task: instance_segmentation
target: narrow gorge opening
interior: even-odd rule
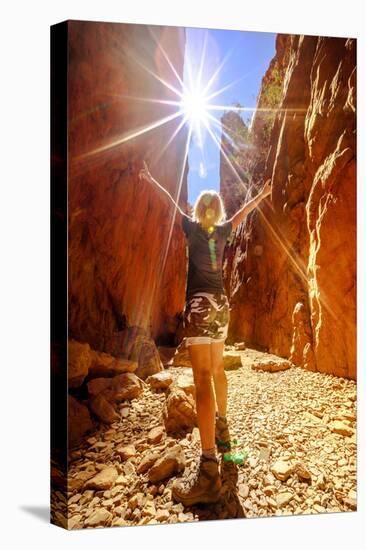
[[[53,515],[64,514],[69,528],[195,521],[204,519],[314,513],[356,510],[356,44],[354,39],[161,27],[70,21],[69,26],[69,221],[68,462],[68,481],[63,500],[55,491],[52,496]],[[259,192],[268,177],[272,183],[271,197],[250,213],[231,235],[224,252],[223,279],[231,310],[223,361],[228,382],[228,416],[238,452],[247,453],[244,463],[223,470],[225,495],[215,507],[185,507],[172,501],[171,486],[175,477],[194,470],[199,444],[195,386],[182,323],[186,277],[186,241],[170,199],[137,177],[145,161],[156,179],[188,213],[201,189],[214,188],[222,195],[228,218]],[[177,97],[177,86],[190,80],[188,59],[193,69],[213,84],[212,94],[223,88],[223,98],[208,125],[200,124],[207,108],[194,98]],[[189,108],[194,125],[190,142],[190,124],[181,124]],[[197,40],[200,55],[192,62]]]

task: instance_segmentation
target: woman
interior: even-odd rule
[[[229,302],[224,290],[222,276],[222,263],[225,244],[229,235],[262,200],[271,193],[271,180],[267,180],[262,191],[225,222],[225,212],[221,196],[214,191],[202,191],[194,204],[192,218],[185,214],[166,189],[155,180],[144,162],[144,167],[140,172],[139,177],[157,186],[170,200],[175,207],[177,215],[181,217],[180,223],[187,238],[189,253],[188,278],[186,288],[186,301],[183,314],[183,325],[193,371],[196,394],[197,419],[200,435],[202,449],[197,473],[192,482],[176,481],[172,487],[172,495],[175,500],[188,506],[198,503],[208,503],[217,502],[220,497],[221,481],[215,441],[219,452],[231,449],[230,436],[226,415],[227,407],[227,381],[223,363],[224,344],[227,334],[230,314]],[[212,378],[214,383],[215,395],[213,394]]]

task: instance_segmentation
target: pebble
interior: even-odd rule
[[[268,372],[252,369],[253,363],[260,361],[263,353],[248,349],[241,351],[241,366],[236,370],[226,370],[229,389],[227,415],[232,436],[239,440],[235,452],[248,451],[248,459],[234,470],[230,462],[224,465],[225,488],[223,502],[209,506],[194,506],[187,508],[172,501],[171,486],[175,479],[195,470],[200,450],[200,437],[197,425],[181,433],[166,435],[162,414],[167,397],[165,392],[159,394],[147,384],[139,397],[119,406],[120,420],[110,425],[101,425],[85,439],[83,445],[73,451],[69,468],[69,484],[68,491],[69,515],[68,528],[75,529],[90,527],[140,525],[194,521],[209,519],[337,512],[357,509],[356,480],[356,386],[355,381],[338,379],[334,376],[293,367],[277,372]],[[185,472],[170,471],[165,479],[154,482],[149,480],[149,472],[155,463],[178,445],[185,458]],[[170,367],[169,373],[176,382],[179,376],[181,386],[191,393],[192,368]],[[65,494],[59,491],[52,494],[51,514],[64,524]]]
[[[107,467],[102,470],[95,476],[86,482],[84,486],[87,489],[94,489],[98,490],[111,488],[118,476],[118,473],[115,467]]]
[[[98,508],[90,514],[90,515],[86,520],[84,524],[85,527],[89,527],[104,526],[110,521],[111,521],[113,516],[112,515],[108,510],[102,508]]]
[[[278,460],[272,465],[271,470],[275,477],[280,480],[282,481],[286,481],[290,475],[294,472],[294,465],[286,461],[282,460]]]
[[[276,497],[276,502],[278,507],[281,507],[287,505],[293,498],[293,493],[285,492],[281,493],[279,493]]]

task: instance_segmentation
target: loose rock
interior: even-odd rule
[[[282,492],[284,493],[279,493],[276,497],[276,502],[278,507],[282,507],[287,505],[293,498],[294,497],[293,493],[287,492]]]
[[[83,404],[79,402],[73,397],[69,395],[68,402],[68,428],[69,444],[71,448],[72,448],[80,444],[84,435],[93,428],[93,425],[88,408]]]
[[[106,490],[112,488],[118,476],[118,473],[115,467],[108,467],[101,470],[97,475],[90,479],[85,483],[84,488],[87,489]]]
[[[164,390],[166,389],[173,383],[174,379],[171,373],[167,371],[162,371],[150,376],[146,379],[146,382],[155,390]]]
[[[149,471],[148,477],[151,483],[156,483],[171,476],[176,473],[180,473],[184,469],[185,465],[185,457],[181,447],[177,445],[166,452],[161,458],[157,460]]]
[[[160,426],[154,428],[152,428],[148,434],[147,437],[148,441],[150,444],[154,444],[159,443],[162,439],[164,435],[164,428]]]
[[[163,414],[163,418],[166,430],[169,433],[175,433],[184,430],[192,429],[196,424],[197,421],[196,416],[195,405],[192,397],[188,395],[182,390],[179,388],[174,387],[172,391],[169,394],[167,398]]]
[[[103,393],[101,393],[90,398],[89,403],[91,411],[103,422],[109,424],[119,420],[119,416],[117,412],[111,403],[109,403]]]
[[[349,436],[353,435],[354,431],[353,429],[348,426],[343,422],[339,421],[334,421],[329,424],[329,428],[330,428],[332,432],[345,436]]]
[[[111,521],[113,516],[112,515],[109,511],[103,508],[99,508],[94,511],[85,521],[85,524],[84,522],[85,527],[91,527],[104,526],[108,525]]]
[[[106,377],[111,377],[128,372],[136,372],[138,365],[136,361],[132,361],[125,358],[117,358],[103,352],[91,351],[90,356],[89,378]]]
[[[271,468],[272,473],[273,473],[276,478],[282,481],[286,481],[290,475],[294,472],[294,467],[291,463],[280,460],[276,462],[275,462]]]

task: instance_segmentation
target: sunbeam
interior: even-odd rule
[[[209,79],[204,89],[203,90],[203,94],[206,95],[209,91],[215,80],[219,75],[222,69],[223,69],[227,62],[230,58],[234,50],[232,48],[226,55],[222,61],[213,73]]]
[[[115,147],[142,135],[167,123],[182,115],[184,110],[180,110],[173,114],[163,118],[155,122],[138,129],[131,133],[119,138],[116,140],[106,145],[100,147],[88,152],[75,157],[75,160],[83,159],[92,155],[104,152],[107,150]]]
[[[198,73],[197,82],[197,90],[201,90],[202,88],[202,79],[204,63],[206,53],[207,43],[208,34],[207,29],[205,32],[203,45],[201,59]]]
[[[179,180],[178,189],[176,200],[177,205],[178,204],[182,186],[185,169],[187,161],[192,130],[190,127],[188,134],[186,142],[185,150],[183,159],[181,172]],[[176,206],[173,212],[172,220],[170,226],[169,234],[166,247],[162,265],[161,273],[165,272],[164,271],[172,234],[175,221],[176,213]]]
[[[185,89],[185,85],[182,79],[169,58],[168,54],[167,53],[163,47],[160,42],[156,37],[151,28],[152,27],[149,27],[149,31],[159,50],[160,50],[172,71],[173,73],[176,77],[180,85],[183,90]]]
[[[207,98],[208,101],[228,90],[240,82],[247,78],[250,73],[249,71],[248,73],[247,73],[241,77],[229,83],[223,87],[209,95]],[[227,109],[230,107],[226,105],[227,106],[221,106],[225,109]],[[231,110],[231,105],[230,108]]]
[[[188,57],[186,61],[188,80],[188,86],[183,82],[165,50],[153,34],[154,39],[158,47],[176,79],[179,85],[180,89],[157,74],[138,59],[133,56],[138,65],[171,92],[177,96],[177,100],[155,98],[122,94],[114,94],[119,98],[177,107],[177,111],[149,124],[126,133],[109,143],[96,148],[80,155],[72,160],[83,160],[107,151],[154,130],[180,117],[179,123],[166,143],[161,149],[154,161],[158,161],[185,125],[189,126],[182,167],[179,179],[177,197],[175,201],[179,201],[192,135],[196,135],[201,152],[204,159],[204,149],[202,135],[202,129],[206,130],[218,149],[225,159],[240,186],[248,193],[248,187],[244,183],[238,171],[241,167],[230,159],[225,151],[211,126],[217,127],[223,133],[230,137],[227,132],[232,132],[222,121],[215,117],[212,113],[216,111],[252,112],[281,112],[290,110],[278,108],[272,109],[229,105],[212,103],[211,100],[217,97],[239,82],[247,78],[247,74],[208,94],[215,80],[219,75],[232,53],[231,50],[208,79],[207,84],[202,83],[207,44],[207,32],[204,39],[200,61],[196,78],[193,75],[191,62]],[[287,255],[302,278],[306,278],[305,267],[298,264],[291,251],[291,247],[281,235],[278,228],[274,229],[260,207],[259,213],[279,246]],[[174,210],[162,262],[160,280],[165,267],[177,210]],[[305,112],[305,109],[294,109],[290,112]]]
[[[160,160],[163,155],[180,131],[184,126],[186,124],[187,120],[186,118],[183,118],[167,142],[164,146],[159,152],[158,156],[154,158],[155,165],[159,160]]]
[[[215,144],[216,144],[219,150],[223,155],[230,168],[234,174],[237,179],[239,184],[244,188],[246,193],[248,192],[248,189],[243,182],[240,176],[235,168],[224,150],[212,130],[209,124],[207,124],[206,127]],[[209,117],[214,119],[215,120],[211,115],[209,115]]]

